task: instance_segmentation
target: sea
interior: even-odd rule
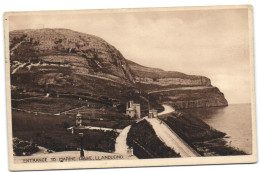
[[[245,152],[249,154],[252,154],[252,121],[251,108],[251,104],[231,104],[231,105],[224,107],[215,107],[201,108],[181,110],[182,113],[186,115],[192,115],[197,117],[201,119],[209,125],[218,130],[226,133],[229,138],[226,139],[230,145],[244,151]]]

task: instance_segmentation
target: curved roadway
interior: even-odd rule
[[[169,147],[173,149],[175,152],[180,154],[182,158],[183,157],[196,157],[201,156],[185,142],[172,130],[171,130],[169,126],[159,119],[157,118],[146,118],[146,119],[152,126],[157,135],[160,139],[163,142]],[[173,112],[176,111],[171,106],[167,105],[163,105],[163,106],[165,110],[162,112],[157,115],[161,115]]]

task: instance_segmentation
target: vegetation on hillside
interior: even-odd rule
[[[180,155],[163,143],[157,136],[154,130],[150,124],[145,120],[140,121],[140,122],[133,124],[128,134],[127,139],[127,143],[129,147],[133,147],[134,153],[134,155],[141,159],[154,158],[167,158],[180,157]]]

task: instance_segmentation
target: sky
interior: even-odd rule
[[[116,47],[122,53],[125,58],[145,66],[160,68],[169,71],[176,71],[188,74],[205,76],[211,79],[212,85],[218,87],[224,94],[229,104],[250,103],[251,99],[250,94],[251,87],[250,82],[249,38],[248,17],[248,10],[244,8],[238,9],[184,10],[178,10],[156,11],[155,9],[147,11],[122,12],[108,11],[85,13],[83,10],[76,13],[60,13],[10,16],[9,21],[10,30],[48,28],[66,28],[81,32],[95,35],[100,37]]]

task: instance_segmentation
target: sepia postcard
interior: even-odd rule
[[[248,5],[236,6],[184,7],[129,9],[17,12],[5,12],[6,80],[9,157],[10,170],[35,170],[125,167],[189,165],[210,164],[257,163],[254,67],[253,42],[253,28],[252,7]]]

